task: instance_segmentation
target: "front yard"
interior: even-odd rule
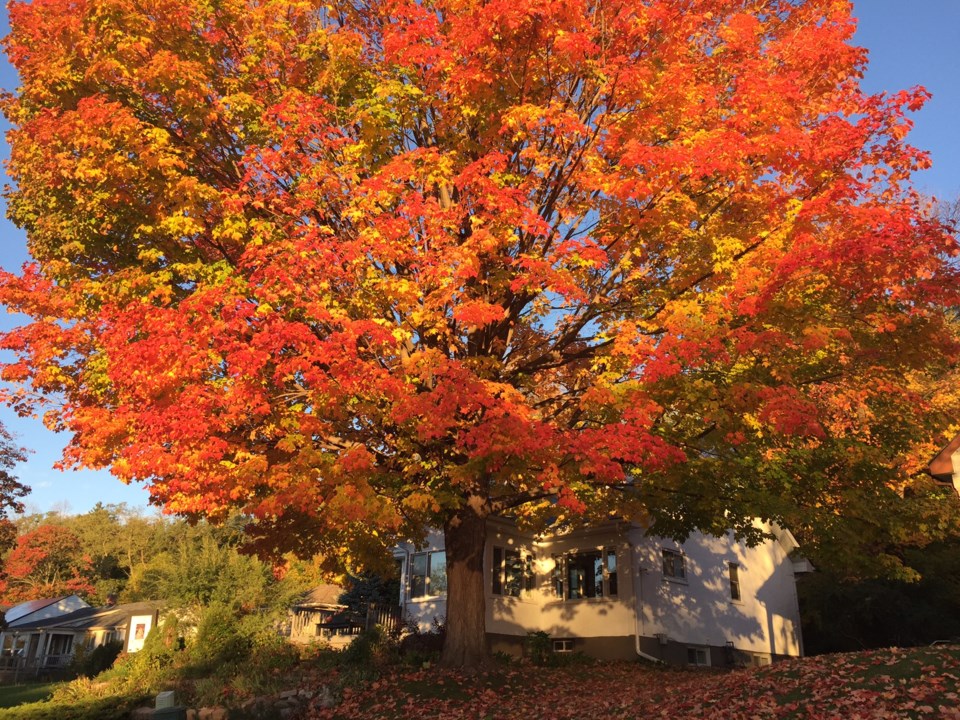
[[[26,684],[0,686],[0,708],[14,707],[26,703],[38,702],[48,698],[59,683],[30,683]]]
[[[714,718],[718,720],[806,718],[939,718],[960,720],[960,647],[891,650],[813,657],[760,669],[717,671],[666,669],[630,663],[574,665],[562,668],[508,667],[481,673],[444,672],[434,668],[386,673],[372,683],[343,689],[343,702],[336,708],[310,710],[310,720],[345,720],[360,717],[370,720],[387,720],[443,718],[575,720],[625,718]]]

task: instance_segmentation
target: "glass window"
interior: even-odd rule
[[[732,600],[737,601],[741,600],[741,592],[739,576],[739,564],[730,562],[732,563],[728,563],[728,572],[730,592],[730,596]]]
[[[673,550],[662,549],[662,565],[664,577],[676,579],[686,579],[684,557],[681,553]]]
[[[503,556],[504,552],[502,548],[498,547],[494,547],[492,561],[492,592],[495,596],[503,594],[503,579],[502,574]]]
[[[523,555],[520,550],[507,548],[494,547],[492,558],[492,594],[519,597],[522,590],[532,590],[534,585],[532,556]]]
[[[564,596],[564,569],[564,561],[563,556],[554,555],[553,584],[556,597],[562,599]]]
[[[593,551],[567,555],[567,576],[568,580],[567,593],[567,599],[575,599],[597,597],[603,597],[603,566],[602,555],[600,551]]]
[[[557,597],[568,599],[597,598],[617,595],[617,568],[616,551],[612,548],[574,553],[563,556],[555,556],[554,583],[555,592]]]
[[[429,577],[428,590],[430,595],[439,595],[447,592],[447,573],[446,568],[445,551],[438,552],[430,553],[428,558],[429,568]]]
[[[708,652],[705,648],[687,647],[687,660],[689,665],[702,666],[707,666],[710,664]]]
[[[616,551],[611,548],[606,549],[607,571],[608,595],[615,596],[618,594],[617,579],[617,562]]]
[[[447,592],[447,579],[445,557],[445,551],[415,554],[411,556],[410,587],[410,598],[414,599],[438,595]]]
[[[411,558],[411,569],[410,588],[411,598],[425,597],[427,594],[426,590],[427,584],[427,553],[413,555]]]

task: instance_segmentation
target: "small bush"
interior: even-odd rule
[[[399,653],[407,663],[418,666],[428,662],[433,662],[438,659],[442,651],[446,636],[446,630],[444,620],[434,618],[432,628],[428,631],[422,631],[417,623],[409,624],[399,644]]]
[[[90,651],[78,649],[74,656],[72,667],[77,675],[89,678],[98,675],[112,666],[123,649],[123,641],[114,641],[99,646]]]
[[[342,652],[342,659],[344,664],[354,666],[382,666],[394,663],[399,659],[397,641],[378,626],[359,634],[354,639]]]
[[[553,652],[552,643],[549,634],[543,631],[533,631],[528,633],[524,643],[524,654],[534,665],[541,666],[554,665],[556,656]]]

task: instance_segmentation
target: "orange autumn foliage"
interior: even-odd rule
[[[936,420],[915,378],[943,373],[956,358],[956,333],[944,310],[957,305],[956,242],[908,183],[929,158],[906,143],[907,116],[928,98],[923,88],[871,97],[859,89],[866,53],[850,44],[854,26],[846,0],[621,0],[617,2],[345,1],[37,0],[12,4],[7,52],[23,78],[20,93],[3,104],[12,128],[10,216],[27,231],[34,263],[0,277],[0,301],[33,319],[2,339],[17,356],[3,376],[21,387],[9,400],[28,413],[42,396],[56,398],[47,423],[72,434],[64,463],[110,468],[121,480],[148,482],[154,500],[174,512],[220,517],[240,509],[273,550],[369,553],[463,517],[512,512],[528,522],[574,522],[619,515],[651,519],[661,533],[752,531],[755,516],[778,520],[814,538],[839,515],[863,518],[898,494]]]

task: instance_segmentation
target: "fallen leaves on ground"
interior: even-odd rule
[[[791,718],[842,718],[846,720],[896,718],[939,718],[960,720],[960,647],[911,649],[895,649],[798,659],[763,668],[726,671],[662,668],[630,663],[602,663],[549,669],[520,665],[476,672],[433,669],[388,671],[376,682],[344,689],[342,703],[334,708],[311,708],[305,716],[311,720],[388,720],[437,718],[571,720],[602,718],[716,718],[726,720],[753,720]]]

